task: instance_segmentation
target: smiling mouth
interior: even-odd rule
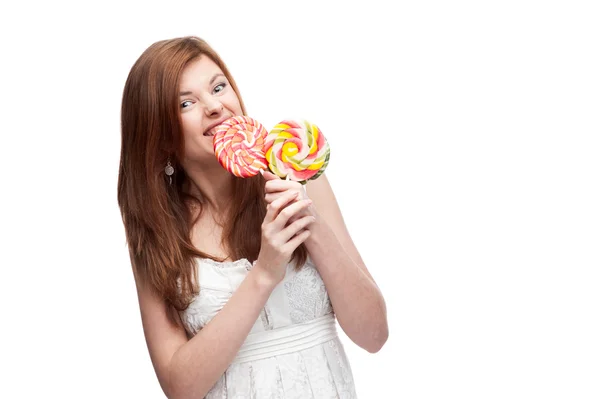
[[[227,119],[224,119],[216,125],[209,129],[205,132],[204,131],[203,136],[209,137],[213,137],[215,134],[217,130]]]

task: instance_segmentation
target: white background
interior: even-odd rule
[[[162,398],[146,348],[116,195],[120,140],[119,122],[121,94],[128,71],[142,51],[157,40],[196,34],[209,42],[225,60],[237,80],[250,115],[269,126],[288,116],[307,118],[320,126],[333,147],[328,175],[354,240],[386,298],[391,336],[380,353],[368,354],[343,336],[360,398],[600,398],[600,155],[600,15],[590,1],[370,1],[322,2],[200,1],[110,5],[51,1],[2,5],[0,10],[2,203],[1,230],[0,398]]]

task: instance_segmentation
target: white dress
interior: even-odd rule
[[[315,266],[309,259],[300,271],[296,272],[292,264],[288,264],[285,278],[275,288],[236,357],[205,398],[212,399],[230,399],[234,398],[255,399],[277,398],[286,399],[300,398],[305,399],[356,399],[353,375],[343,347],[337,333],[335,316],[324,284]],[[193,336],[208,323],[219,312],[247,275],[252,266],[248,260],[243,259],[233,262],[216,262],[209,259],[198,259],[199,294],[185,311],[179,313],[189,336]]]

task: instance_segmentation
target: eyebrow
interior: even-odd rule
[[[210,85],[212,85],[215,80],[219,77],[224,77],[226,76],[222,73],[217,73],[210,79],[209,84]],[[190,91],[183,91],[185,92],[180,92],[179,95],[182,96],[190,95],[193,93]]]
[[[226,76],[222,73],[218,73],[214,75],[209,82],[209,85],[213,83],[217,78],[223,76],[221,77],[225,77]]]

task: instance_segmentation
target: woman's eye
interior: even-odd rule
[[[188,100],[181,103],[181,108],[185,108],[189,106],[190,105],[191,105],[192,102]],[[189,104],[189,105],[185,105],[188,104]]]
[[[218,85],[213,89],[214,91],[214,92],[218,93],[222,91],[223,91],[226,86],[226,83],[222,83]]]

